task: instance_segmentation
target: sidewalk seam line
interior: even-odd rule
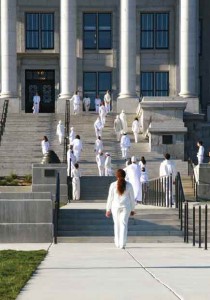
[[[150,271],[140,262],[127,250],[125,250],[133,259],[133,260],[137,262],[141,267],[142,268],[154,279],[159,283],[165,287],[179,299],[182,300],[184,300],[184,298],[183,298],[179,295],[169,286],[160,279],[153,273]]]

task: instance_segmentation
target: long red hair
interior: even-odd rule
[[[117,181],[117,190],[120,196],[121,195],[122,195],[126,189],[126,179],[125,181],[126,174],[124,170],[122,169],[118,169],[116,173]]]

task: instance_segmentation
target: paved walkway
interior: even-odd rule
[[[48,255],[35,274],[22,291],[17,300],[59,300],[71,299],[82,300],[125,300],[129,299],[138,300],[162,300],[185,299],[193,300],[197,299],[202,300],[209,299],[210,291],[210,286],[209,282],[210,274],[210,251],[194,248],[190,245],[180,244],[128,244],[126,250],[121,250],[114,248],[113,244],[60,244],[51,246]]]

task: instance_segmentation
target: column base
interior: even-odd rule
[[[185,112],[190,113],[198,114],[199,112],[199,98],[197,97],[191,97],[185,98],[184,96],[184,100],[188,103],[187,104],[185,111]]]
[[[57,100],[56,105],[56,113],[59,114],[65,114],[66,100],[68,100],[72,97],[63,98],[59,97]],[[74,102],[70,101],[70,114],[73,115],[73,103]]]
[[[136,97],[123,97],[119,96],[117,99],[117,113],[120,113],[123,109],[125,112],[126,113],[131,113],[136,114],[136,111],[139,104],[139,99]]]
[[[20,110],[21,105],[20,105],[21,103],[20,98],[16,97],[5,97],[5,95],[1,95],[0,98],[0,107],[3,107],[4,101],[8,99],[9,101],[8,113],[20,113],[21,108]]]

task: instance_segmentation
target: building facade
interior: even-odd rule
[[[17,110],[32,113],[33,96],[37,90],[41,97],[41,112],[52,112],[59,111],[63,99],[69,99],[75,90],[79,90],[81,96],[86,94],[91,97],[92,105],[96,94],[101,96],[109,89],[112,93],[113,100],[129,102],[143,96],[158,97],[174,97],[181,96],[189,101],[189,111],[198,113],[200,107],[205,112],[209,104],[210,84],[210,67],[208,38],[210,33],[210,2],[206,0],[123,0],[41,0],[1,0],[1,45],[0,49],[1,61],[1,98],[11,98]],[[199,97],[199,108],[197,101]]]

